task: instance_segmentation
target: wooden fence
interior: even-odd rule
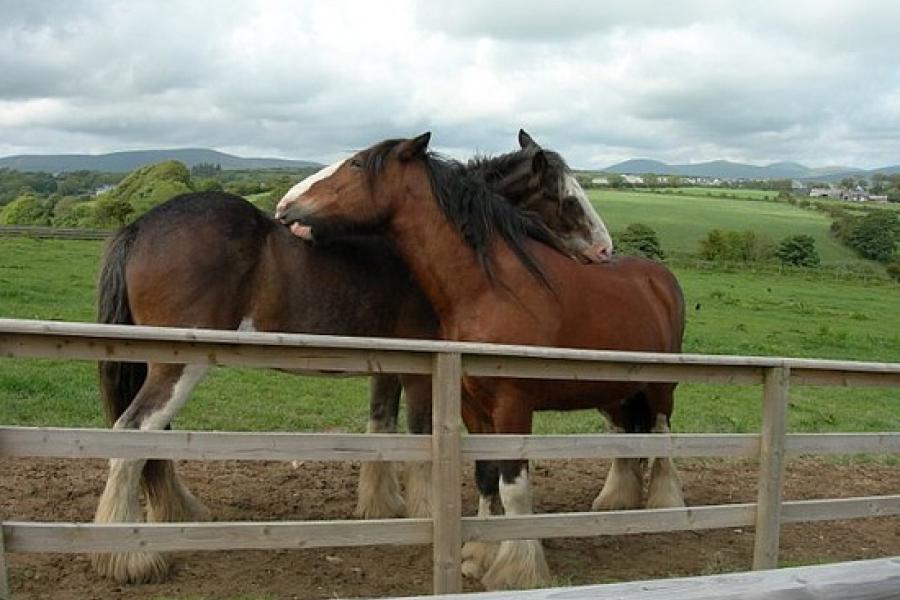
[[[72,228],[29,226],[0,226],[0,237],[20,237],[43,238],[84,240],[104,240],[115,232],[113,230]]]
[[[777,358],[611,352],[484,344],[120,326],[0,319],[0,356],[254,366],[352,373],[431,373],[434,385],[433,435],[427,436],[394,435],[112,431],[108,430],[0,427],[0,456],[27,456],[192,459],[432,461],[434,518],[339,521],[96,524],[3,522],[0,534],[0,597],[7,593],[3,552],[95,552],[302,548],[391,544],[433,544],[435,594],[460,591],[460,545],[465,541],[589,536],[755,526],[754,569],[776,567],[780,524],[900,514],[900,495],[783,502],[782,489],[785,456],[805,454],[900,453],[900,432],[864,433],[786,434],[786,415],[790,385],[900,386],[900,364]],[[550,436],[498,435],[460,435],[460,376],[759,384],[763,390],[761,434],[657,434]],[[614,457],[717,456],[761,458],[757,503],[630,511],[548,514],[479,518],[461,516],[461,463],[466,459],[610,458]]]

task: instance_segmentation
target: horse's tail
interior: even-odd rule
[[[136,227],[126,226],[119,230],[107,244],[101,266],[97,289],[97,322],[104,324],[134,324],[129,302],[125,273],[128,257],[137,234]],[[132,402],[146,379],[148,367],[143,363],[103,362],[98,363],[101,396],[109,427],[113,425]]]

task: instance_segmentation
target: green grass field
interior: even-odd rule
[[[657,230],[663,249],[670,255],[696,254],[700,240],[712,229],[735,230],[752,230],[766,235],[775,243],[790,235],[807,234],[814,238],[824,266],[854,266],[867,265],[872,269],[878,268],[875,263],[861,259],[829,235],[830,219],[824,214],[783,203],[746,199],[728,199],[700,196],[660,194],[589,189],[589,197],[612,232],[622,231],[630,223],[641,222]],[[748,193],[753,190],[735,190],[735,193]]]
[[[680,267],[675,269],[685,291],[689,313],[684,351],[703,353],[795,356],[900,362],[900,286],[884,282],[865,282],[808,274],[728,272]],[[201,385],[176,422],[176,427],[220,430],[363,431],[368,412],[365,378],[297,377],[267,370],[216,369]],[[0,238],[0,317],[93,321],[94,285],[102,244],[98,242]],[[98,426],[102,424],[94,363],[73,361],[31,360],[0,358],[0,423],[54,426]],[[900,430],[900,390],[880,389],[797,388],[792,391],[791,428],[800,431],[861,431]],[[686,385],[679,387],[674,425],[677,431],[724,432],[749,432],[758,430],[760,387]],[[568,433],[601,430],[600,415],[577,413],[544,413],[537,417],[536,431]]]

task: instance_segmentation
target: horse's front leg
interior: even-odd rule
[[[492,565],[481,580],[487,589],[517,589],[538,587],[547,584],[550,579],[550,572],[540,540],[506,540],[501,542]],[[532,514],[533,510],[532,494],[527,461],[502,461],[500,465],[500,475],[499,490],[501,501],[506,515]]]
[[[388,518],[405,516],[406,507],[400,492],[394,463],[383,461],[376,462],[363,462],[360,468],[357,505],[354,512],[355,516],[366,519]],[[370,415],[366,433],[396,433],[401,391],[400,379],[395,375],[375,375],[370,378]]]
[[[168,426],[171,420],[190,395],[191,391],[207,372],[207,366],[151,364],[144,384],[132,403],[114,424],[114,429],[162,430]],[[98,504],[95,519],[96,523],[140,522],[144,520],[139,495],[141,476],[147,461],[143,459],[112,459],[106,486]],[[161,554],[153,552],[98,553],[92,556],[92,563],[100,574],[122,583],[136,583],[158,581],[164,578],[168,570],[168,564]],[[164,485],[148,488],[149,508],[151,515],[185,515],[199,511],[203,508],[184,487],[168,480],[169,475],[174,479],[174,471],[167,471],[165,475],[170,484],[168,494]]]
[[[540,539],[523,540],[505,540],[500,543],[495,559],[482,579],[482,583],[489,589],[513,588],[517,589],[538,587],[547,584],[550,579],[550,572]],[[532,491],[529,476],[528,461],[522,460],[499,461],[499,495],[506,516],[532,514],[533,510]],[[528,398],[514,388],[497,390],[492,419],[496,433],[510,433],[527,434],[531,432],[533,414]]]
[[[496,461],[476,461],[475,466],[476,483],[479,493],[479,503],[477,516],[482,517],[503,514],[499,491],[500,463]],[[498,542],[474,540],[465,543],[462,549],[462,574],[473,579],[481,579],[494,562],[499,546]]]
[[[673,461],[670,457],[657,457],[653,459],[651,468],[647,508],[668,508],[685,507],[682,485]],[[652,432],[666,434],[670,433],[669,420],[667,415],[660,413],[657,417]]]

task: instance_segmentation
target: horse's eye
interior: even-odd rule
[[[354,157],[350,159],[349,163],[352,169],[361,169],[363,168],[363,164],[361,160],[356,157]]]

